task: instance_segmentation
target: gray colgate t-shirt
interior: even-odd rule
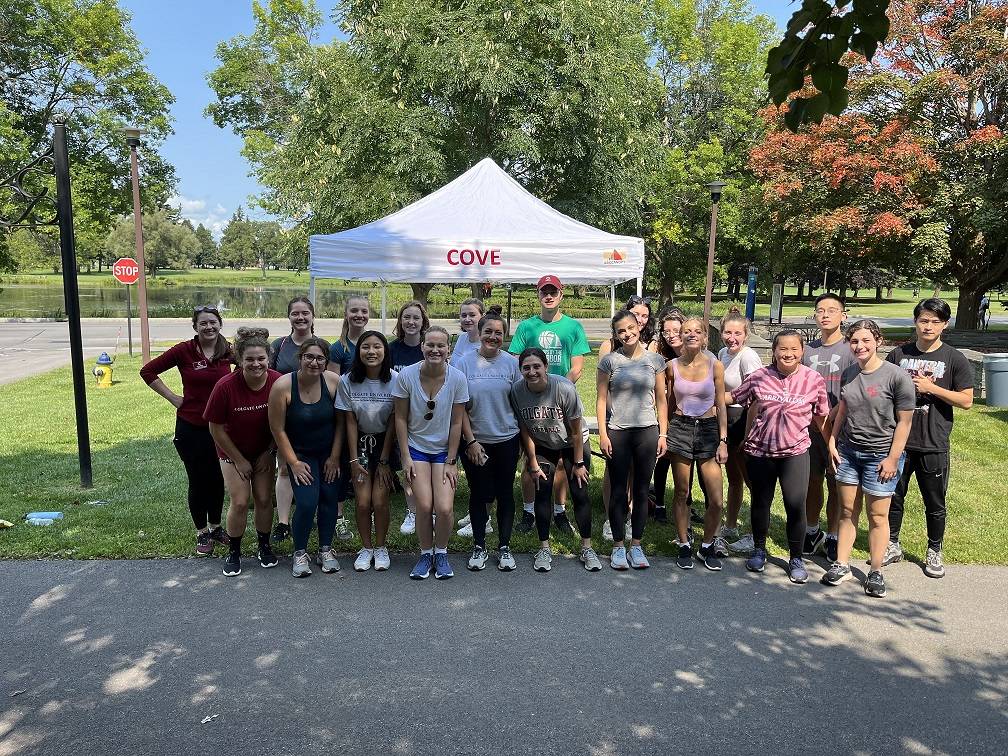
[[[511,402],[520,424],[533,439],[537,446],[558,450],[571,447],[572,443],[564,420],[582,419],[583,408],[574,384],[565,377],[554,374],[547,374],[548,385],[541,393],[531,391],[522,377],[511,387],[510,396]]]

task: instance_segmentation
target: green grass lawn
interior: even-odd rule
[[[193,552],[193,535],[185,500],[185,475],[171,442],[174,410],[145,386],[138,376],[139,360],[121,356],[116,363],[116,386],[101,391],[90,382],[88,392],[95,486],[89,490],[79,488],[70,370],[65,368],[0,388],[4,422],[0,424],[0,477],[5,482],[0,495],[0,519],[10,520],[15,527],[0,531],[0,558],[60,557],[65,558],[186,556]],[[949,496],[949,526],[945,552],[948,561],[1008,564],[1008,539],[1000,534],[1006,528],[993,511],[1003,494],[1008,455],[1005,442],[1008,411],[979,407],[958,415],[953,442],[953,473]],[[909,553],[920,556],[927,547],[920,498],[915,492],[908,503],[903,542]],[[672,555],[673,528],[651,524],[644,535],[647,552]],[[404,552],[416,549],[416,541],[397,532],[403,509],[402,496],[394,496],[390,547]],[[602,522],[600,489],[601,467],[595,459],[591,490],[596,509],[595,529],[599,551],[606,551],[600,536]],[[40,510],[62,510],[66,516],[58,524],[47,527],[26,525],[24,514]],[[594,414],[594,358],[589,360],[579,387],[588,414]],[[771,533],[771,552],[786,553],[782,507],[775,504]],[[468,492],[463,478],[456,499],[456,517],[466,513]],[[537,546],[534,536],[516,536],[512,546],[519,551],[531,551]],[[561,552],[575,550],[575,539],[558,539],[554,547]],[[467,550],[469,541],[453,537],[451,550]],[[858,542],[860,558],[866,545],[863,533]],[[342,548],[355,551],[360,545],[355,541]],[[490,535],[487,545],[496,546],[495,535]]]

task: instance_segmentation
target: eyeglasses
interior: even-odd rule
[[[838,314],[844,311],[840,308],[835,307],[831,308],[816,308],[815,313],[819,315],[826,314],[831,314],[829,315]]]
[[[431,420],[433,417],[434,411],[436,407],[436,403],[434,399],[429,399],[426,404],[429,411],[423,415],[424,420]]]
[[[321,355],[307,354],[303,354],[301,359],[308,362],[312,362],[320,364],[324,364],[329,361],[327,356]]]
[[[662,335],[667,338],[670,338],[675,336],[680,335],[680,332],[671,331],[665,330],[666,331],[662,331]]]

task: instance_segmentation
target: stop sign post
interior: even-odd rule
[[[127,296],[127,325],[129,353],[133,357],[133,348],[131,322],[132,316],[132,299],[130,286],[138,281],[140,276],[140,270],[139,265],[135,259],[130,257],[125,257],[117,260],[112,267],[112,272],[115,280],[125,285]]]

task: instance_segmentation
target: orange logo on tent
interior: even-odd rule
[[[625,253],[616,249],[607,250],[602,253],[604,264],[619,264],[625,262]]]

